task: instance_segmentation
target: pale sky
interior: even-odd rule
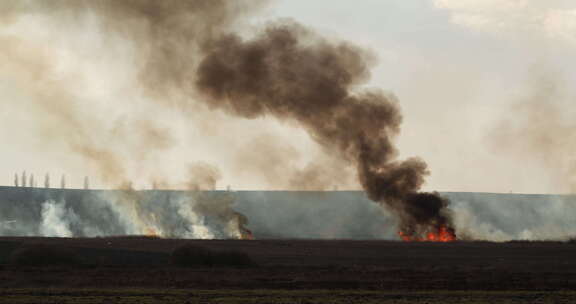
[[[371,50],[378,58],[369,86],[381,88],[398,96],[405,120],[397,143],[402,157],[420,156],[429,164],[431,174],[426,185],[426,190],[543,193],[567,192],[574,191],[570,167],[576,163],[572,156],[572,133],[534,139],[521,128],[503,140],[492,139],[502,125],[526,118],[515,110],[522,101],[540,95],[539,78],[556,84],[561,92],[557,100],[542,98],[535,102],[559,103],[559,111],[565,114],[574,114],[573,98],[575,90],[569,84],[576,79],[576,62],[572,58],[576,45],[576,3],[571,1],[511,0],[366,0],[358,1],[336,0],[278,0],[253,22],[259,24],[278,17],[291,18],[335,39],[348,40]],[[193,159],[219,164],[222,177],[219,188],[229,185],[236,189],[277,189],[255,173],[234,174],[235,160],[229,153],[230,147],[240,147],[243,141],[257,136],[260,122],[269,125],[272,133],[288,140],[300,151],[311,151],[312,156],[321,152],[303,131],[273,120],[251,121],[234,120],[218,126],[208,138],[204,132],[185,131],[185,123],[168,113],[153,113],[161,118],[161,125],[185,137],[165,154],[129,164],[128,175],[136,180],[147,172],[157,170],[169,175],[181,175],[181,165]],[[34,98],[14,84],[22,81],[8,68],[10,60],[0,61],[0,149],[2,174],[0,184],[12,185],[13,173],[25,170],[34,172],[40,182],[46,172],[52,172],[54,182],[64,173],[80,187],[84,175],[92,175],[90,164],[57,145],[46,141],[34,126],[34,117],[26,113],[26,101]],[[8,29],[11,33],[23,33],[42,40],[45,47],[54,49],[60,61],[55,64],[59,76],[78,80],[80,86],[86,84],[79,94],[104,109],[109,101],[121,98],[128,102],[142,98],[139,93],[128,90],[133,72],[128,68],[119,73],[113,67],[130,65],[126,62],[110,62],[95,56],[72,56],[68,50],[69,42],[32,22],[22,22]],[[76,48],[92,55],[94,38],[76,33],[79,38],[72,43]],[[541,133],[555,135],[557,129],[571,130],[571,119],[554,123],[554,128]],[[126,115],[121,110],[113,114],[104,110],[94,114],[96,119],[105,120],[108,115]],[[241,137],[226,138],[227,130],[246,129]],[[551,147],[545,153],[526,142],[537,143]],[[545,126],[547,117],[539,117]],[[224,116],[214,113],[215,120]],[[136,110],[146,112],[144,105]],[[76,29],[65,29],[73,34]],[[306,158],[297,160],[305,164]],[[121,49],[113,52],[127,52]]]

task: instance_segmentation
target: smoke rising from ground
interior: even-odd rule
[[[567,85],[556,72],[533,71],[534,73],[527,84],[527,88],[508,111],[515,114],[502,118],[490,134],[489,141],[494,150],[512,155],[516,158],[539,165],[543,171],[542,181],[550,186],[549,192],[575,193],[576,189],[576,160],[573,152],[576,148],[576,140],[574,130],[576,126],[573,119],[575,113],[573,109],[573,94],[568,93]]]
[[[236,239],[245,237],[246,219],[231,209],[234,201],[227,193],[198,193],[182,191],[157,191],[95,190],[82,191],[72,190],[21,188],[11,188],[1,187],[0,192],[0,234],[12,236],[89,237],[131,235],[145,235],[161,237],[206,239]],[[210,212],[205,211],[208,205]],[[219,210],[214,206],[220,206]]]
[[[52,200],[48,200],[42,204],[42,211],[41,215],[42,221],[40,227],[40,234],[44,236],[53,237],[71,237],[72,235],[68,224],[71,218],[69,213],[62,205]],[[73,213],[70,214],[74,215]]]
[[[216,187],[217,181],[221,178],[221,174],[217,168],[209,164],[198,162],[192,164],[189,169],[190,176],[190,180],[188,184],[188,189],[195,190],[214,190]]]
[[[219,39],[209,41],[205,48],[206,56],[199,66],[197,84],[211,106],[242,117],[251,118],[268,115],[297,122],[305,128],[313,138],[325,148],[355,166],[361,183],[371,199],[384,204],[401,217],[401,229],[404,234],[417,237],[440,226],[451,226],[446,209],[447,201],[436,194],[418,192],[424,181],[424,176],[428,174],[425,163],[419,159],[413,158],[406,161],[397,161],[393,140],[400,130],[401,116],[396,100],[377,90],[368,90],[358,88],[369,76],[370,57],[362,50],[348,43],[328,41],[316,35],[300,25],[287,21],[269,25],[252,39],[247,40],[237,35],[229,34]]]
[[[400,229],[405,235],[419,237],[440,227],[452,227],[446,201],[436,193],[419,193],[427,174],[426,164],[419,158],[398,161],[393,139],[398,135],[402,119],[396,99],[380,91],[361,88],[370,77],[369,68],[375,61],[369,53],[349,43],[329,40],[292,21],[283,20],[260,27],[253,36],[239,30],[248,21],[244,17],[257,10],[263,2],[215,1],[109,1],[5,1],[0,7],[13,18],[15,14],[53,16],[61,23],[72,25],[79,20],[91,20],[110,42],[116,39],[130,45],[143,90],[157,106],[194,111],[199,106],[191,100],[197,99],[212,109],[218,109],[234,116],[251,119],[270,116],[302,127],[330,158],[324,158],[308,164],[303,170],[288,170],[278,175],[295,174],[289,180],[292,185],[318,184],[325,188],[327,184],[336,184],[347,171],[318,170],[324,159],[337,160],[342,168],[354,168],[359,182],[372,200],[384,205],[400,218]],[[38,90],[44,106],[37,108],[50,114],[52,120],[48,125],[54,127],[74,152],[96,164],[103,179],[125,189],[132,189],[124,160],[134,156],[147,158],[174,144],[152,121],[127,119],[117,123],[112,134],[120,141],[137,130],[141,137],[126,143],[114,142],[106,150],[99,141],[95,141],[94,130],[101,129],[98,121],[91,121],[90,116],[76,108],[71,81],[57,82],[50,81]],[[208,167],[194,165],[192,170],[199,175],[192,188],[214,185],[217,172]],[[45,66],[49,60],[32,54],[35,63],[22,60],[22,65],[40,73],[40,79],[50,79],[50,68]],[[22,83],[37,83],[31,74]],[[130,213],[138,214],[137,204],[133,202]],[[331,174],[331,182],[319,176]],[[142,218],[151,225],[154,219]]]
[[[143,213],[153,214],[154,227],[138,226],[127,217],[122,204],[117,204],[121,197],[119,191],[87,191],[31,189],[19,189],[0,187],[0,234],[12,236],[59,236],[84,237],[113,236],[151,232],[153,227],[160,236],[186,238],[236,238],[238,230],[216,216],[201,213],[196,210],[198,201],[192,203],[189,193],[178,191],[143,191],[141,209]],[[256,238],[321,239],[398,239],[397,234],[389,228],[391,224],[397,222],[395,216],[373,203],[361,192],[347,192],[242,191],[226,193],[222,192],[203,193],[199,198],[233,200],[235,209],[250,216],[249,226]],[[574,237],[576,226],[574,221],[576,197],[572,195],[537,195],[470,193],[441,193],[452,201],[451,209],[454,213],[454,224],[461,239],[497,241],[520,240],[567,240]],[[317,220],[324,217],[330,220]]]
[[[276,189],[303,190],[346,190],[355,189],[357,184],[357,175],[353,168],[336,156],[324,151],[317,153],[310,152],[306,154],[296,148],[298,143],[284,140],[270,133],[260,135],[247,141],[245,145],[236,151],[233,166],[234,170],[238,172],[256,172],[264,184],[268,184]]]

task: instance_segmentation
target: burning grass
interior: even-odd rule
[[[452,242],[457,240],[454,230],[442,225],[425,234],[425,237],[416,237],[406,234],[401,231],[398,234],[403,241],[412,242]]]

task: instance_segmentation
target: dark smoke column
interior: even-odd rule
[[[27,12],[51,14],[61,21],[75,27],[77,20],[98,18],[104,30],[132,42],[137,62],[142,64],[140,79],[147,92],[160,104],[169,107],[175,106],[171,97],[176,93],[187,95],[203,94],[202,99],[212,107],[240,117],[253,118],[270,115],[282,120],[297,122],[323,147],[356,167],[359,180],[370,199],[385,206],[400,219],[400,235],[407,240],[454,238],[454,232],[447,207],[448,202],[437,194],[419,192],[428,172],[426,165],[422,160],[414,158],[399,162],[393,140],[398,135],[402,119],[396,100],[379,91],[359,88],[370,78],[369,67],[373,62],[366,52],[348,43],[330,41],[293,22],[279,22],[261,29],[255,37],[248,39],[234,32],[243,27],[245,18],[261,7],[261,1],[205,0],[140,0],[136,1],[100,0],[74,0],[30,1],[2,0],[2,7],[16,14]],[[24,187],[26,181],[24,173],[21,181]],[[61,185],[65,189],[65,179],[63,175]]]
[[[349,43],[329,41],[292,22],[283,22],[270,25],[252,39],[246,40],[235,34],[230,34],[207,41],[204,45],[205,56],[198,67],[196,85],[210,106],[244,118],[255,118],[267,115],[298,122],[320,144],[356,166],[360,181],[370,199],[382,204],[400,218],[400,235],[406,240],[434,240],[438,234],[449,234],[448,238],[454,239],[454,232],[447,208],[448,202],[436,193],[423,193],[419,192],[428,172],[426,164],[416,157],[401,162],[396,159],[397,151],[393,144],[393,139],[399,132],[402,118],[396,101],[382,92],[358,88],[369,78],[370,55]]]

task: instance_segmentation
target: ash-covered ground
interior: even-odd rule
[[[0,241],[0,288],[7,288],[149,288],[203,290],[207,289],[230,290],[238,289],[285,290],[375,290],[380,291],[409,290],[505,290],[527,290],[531,291],[572,290],[576,287],[576,246],[574,242],[465,242],[461,241],[446,243],[424,242],[329,240],[190,240],[141,237],[79,238],[37,238],[3,237]],[[172,263],[174,251],[186,245],[203,248],[216,252],[230,251],[244,253],[252,260],[253,264],[199,265],[184,267]],[[54,251],[57,258],[69,258],[50,261],[55,263],[49,264],[38,256],[30,254],[38,251],[44,256]],[[191,255],[190,259],[198,259],[199,255]],[[22,248],[31,248],[26,254]]]

